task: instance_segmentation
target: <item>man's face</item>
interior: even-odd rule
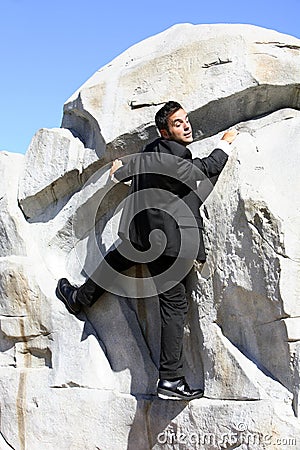
[[[175,141],[185,146],[193,142],[193,137],[191,124],[190,124],[187,113],[184,109],[180,109],[168,117],[168,124],[169,130],[161,130],[161,134],[163,138]]]

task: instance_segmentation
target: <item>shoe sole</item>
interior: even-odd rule
[[[67,299],[62,293],[60,289],[60,283],[58,283],[56,290],[56,296],[63,302],[67,309],[71,314],[76,315],[80,313],[81,311],[82,310],[76,311],[74,311],[70,306]]]
[[[202,398],[203,396],[203,392],[202,394],[198,394],[190,397],[180,396],[180,394],[173,393],[167,390],[160,389],[157,393],[158,397],[165,400],[180,400],[189,401],[195,399]]]

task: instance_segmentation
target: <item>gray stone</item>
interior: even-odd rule
[[[23,166],[23,159],[22,155],[12,154],[5,152],[0,152],[0,235],[0,253],[2,257],[13,255],[22,255],[26,254],[26,245],[21,235],[23,218],[22,214],[17,205],[18,183],[19,174]]]
[[[82,184],[81,176],[85,167],[94,163],[98,158],[94,151],[85,148],[80,140],[74,137],[70,131],[65,129],[41,129],[35,134],[25,155],[24,170],[20,179],[19,196],[19,202],[26,217],[37,220],[37,217],[44,216],[47,209],[58,202],[65,202],[67,197],[76,192]]]

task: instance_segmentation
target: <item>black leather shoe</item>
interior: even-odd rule
[[[158,383],[157,391],[158,397],[162,399],[179,400],[187,400],[187,401],[195,399],[202,397],[204,393],[202,389],[198,389],[194,390],[190,389],[184,377],[176,381],[160,379]]]
[[[56,290],[56,294],[59,299],[64,303],[66,307],[69,312],[75,315],[81,312],[82,306],[79,302],[76,301],[76,294],[77,288],[73,287],[66,278],[61,278],[58,282]]]

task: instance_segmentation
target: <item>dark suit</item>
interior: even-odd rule
[[[215,149],[209,156],[202,159],[198,158],[193,159],[190,150],[177,142],[162,139],[158,139],[146,146],[138,156],[133,158],[126,164],[115,172],[115,177],[118,181],[131,180],[132,182],[121,218],[119,229],[119,237],[129,240],[139,248],[145,250],[150,247],[149,238],[151,231],[160,229],[166,237],[165,255],[177,257],[180,249],[180,242],[184,239],[180,256],[184,258],[190,258],[191,252],[194,253],[196,245],[197,253],[193,259],[205,261],[205,251],[202,234],[203,224],[199,209],[202,203],[197,192],[197,181],[213,177],[220,174],[228,158],[227,154],[222,149]],[[189,232],[183,233],[186,228],[197,228],[199,243],[195,243],[195,234]],[[162,235],[158,237],[156,244],[159,251],[164,245],[160,240]],[[146,189],[144,195],[135,195]]]
[[[199,210],[201,203],[197,190],[197,181],[217,176],[222,170],[228,158],[227,154],[221,149],[215,149],[208,157],[192,159],[192,155],[189,149],[179,143],[159,138],[145,147],[139,154],[130,158],[128,162],[116,171],[114,175],[118,181],[131,181],[131,186],[125,201],[119,227],[119,235],[123,242],[120,247],[113,250],[106,255],[105,260],[115,271],[122,272],[138,262],[146,262],[157,289],[160,304],[161,318],[161,343],[160,378],[168,379],[183,376],[182,342],[185,319],[187,311],[187,303],[184,280],[194,259],[205,261],[205,251],[202,232],[203,224]],[[101,263],[96,272],[78,291],[78,298],[82,303],[92,305],[103,292],[103,289],[92,280],[107,279],[110,275],[106,265]],[[171,274],[167,271],[177,265],[181,270]]]

